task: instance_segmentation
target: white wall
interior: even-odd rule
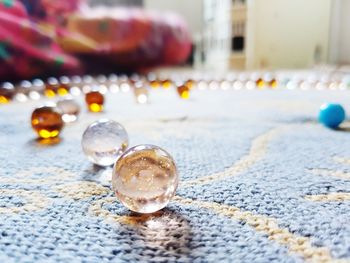
[[[350,1],[348,0],[342,0],[341,13],[339,18],[340,20],[340,29],[339,46],[339,50],[338,63],[345,63],[349,64],[350,62]]]
[[[341,0],[342,4],[340,18],[339,16],[340,22],[340,29],[339,48],[339,52],[338,63],[345,63],[349,64],[350,62],[350,1],[348,0]]]
[[[203,13],[202,0],[171,0],[173,1],[167,0],[144,0],[144,7],[150,10],[171,11],[176,12],[182,16],[186,20],[188,24],[193,37],[197,35],[202,33],[202,29],[203,25],[202,23],[203,19]]]
[[[309,67],[316,63],[327,62],[328,56],[329,32],[329,25],[331,9],[331,0],[248,0],[248,10],[247,63],[248,68],[267,68],[271,69],[278,68],[298,68]],[[350,4],[350,0],[346,0]]]
[[[329,59],[330,63],[339,64],[350,64],[350,4],[350,0],[332,0],[332,13],[330,33],[330,38]]]

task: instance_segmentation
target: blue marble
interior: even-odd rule
[[[319,117],[319,121],[325,126],[331,128],[337,128],[345,119],[345,111],[343,107],[339,104],[333,103],[325,103],[327,104],[323,104],[320,108]]]

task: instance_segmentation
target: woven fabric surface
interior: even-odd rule
[[[82,113],[78,121],[65,127],[57,144],[44,144],[37,141],[30,125],[30,113],[40,102],[14,103],[0,107],[0,262],[293,262],[350,262],[350,144],[347,123],[339,130],[330,130],[317,123],[318,108],[325,101],[341,102],[350,113],[350,94],[346,91],[278,91],[194,91],[190,100],[182,101],[172,91],[155,91],[150,94],[150,104],[137,105],[131,93],[108,94],[104,113],[96,114],[87,113],[82,103]],[[167,150],[176,160],[181,179],[176,196],[165,209],[152,215],[138,215],[130,212],[119,203],[111,190],[111,168],[102,169],[92,165],[82,153],[80,142],[83,131],[90,123],[101,118],[110,118],[123,124],[129,133],[131,146],[142,143],[155,144]]]

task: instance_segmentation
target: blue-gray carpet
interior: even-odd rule
[[[345,122],[341,130],[330,130],[317,123],[318,107],[326,101],[342,103],[350,113],[350,93],[346,91],[277,91],[194,91],[189,101],[180,100],[172,91],[160,91],[151,93],[149,105],[137,105],[131,93],[108,94],[105,113],[99,114],[87,113],[84,107],[78,122],[65,126],[58,144],[47,144],[37,141],[29,120],[32,109],[41,102],[14,103],[0,107],[0,262],[248,262],[350,262],[350,135]],[[131,145],[148,143],[160,146],[172,154],[177,163],[181,180],[176,196],[167,207],[154,215],[142,216],[131,213],[116,200],[110,188],[110,169],[95,168],[83,155],[80,144],[81,135],[89,123],[105,116],[122,123],[129,133]]]

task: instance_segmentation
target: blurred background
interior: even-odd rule
[[[344,0],[295,0],[291,1],[287,0],[199,0],[191,1],[190,7],[187,0],[167,1],[145,0],[143,4],[145,8],[150,8],[176,11],[184,17],[189,26],[195,47],[194,54],[194,61],[196,66],[203,66],[214,69],[221,68],[227,68],[243,70],[270,69],[290,68],[294,69],[311,67],[317,64],[333,64],[342,65],[350,63],[350,19],[349,15],[350,9],[350,1]]]
[[[298,69],[308,69],[322,65],[345,68],[350,62],[350,18],[348,14],[350,10],[350,0],[209,0],[86,0],[57,1],[51,0],[0,0],[0,81],[10,81],[31,78],[50,76],[120,72],[147,72],[157,67],[181,67],[187,69],[222,71],[236,70],[240,71]]]

